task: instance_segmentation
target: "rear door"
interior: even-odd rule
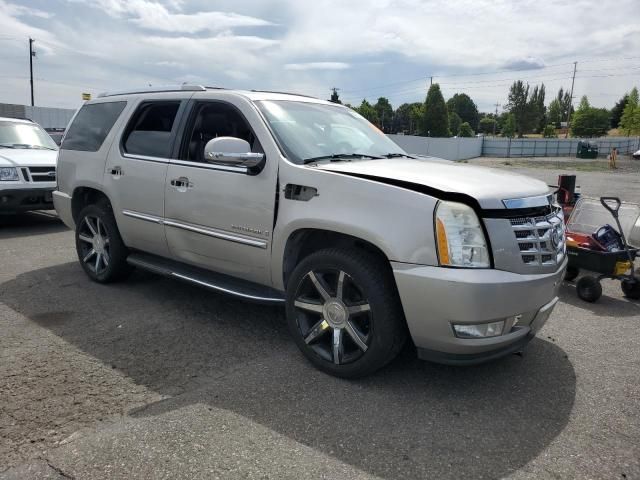
[[[231,136],[247,140],[252,147],[252,151],[264,153],[263,145],[271,140],[254,107],[245,99],[221,95],[219,100],[212,100],[210,94],[199,99],[199,94],[195,94],[191,103],[177,157],[169,162],[165,190],[165,219],[167,240],[172,254],[176,259],[255,282],[269,284],[271,280],[269,264],[275,204],[277,171],[277,158],[266,157],[264,165],[259,171],[249,172],[246,168],[212,164],[204,160],[204,147],[210,139],[222,136]]]
[[[127,246],[163,256],[169,256],[163,223],[164,213],[164,185],[170,156],[173,149],[180,118],[192,93],[174,93],[169,97],[165,94],[147,96],[137,102],[126,126],[114,143],[109,155],[104,174],[105,189],[109,194],[120,231]]]

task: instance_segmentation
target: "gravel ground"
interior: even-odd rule
[[[327,377],[307,364],[288,337],[282,309],[248,304],[138,271],[127,282],[106,286],[90,283],[76,262],[72,234],[53,216],[33,213],[6,222],[0,229],[3,256],[0,278],[0,479],[118,478],[346,478],[498,478],[527,479],[550,478],[640,479],[640,304],[623,299],[617,283],[605,281],[605,294],[597,305],[578,301],[572,284],[562,285],[561,301],[546,326],[520,357],[515,355],[484,366],[455,368],[421,362],[407,349],[397,361],[374,376],[356,382]],[[620,193],[625,199],[638,201],[637,176],[628,173],[578,172],[583,194]],[[558,170],[536,166],[521,171],[546,180],[557,178]]]

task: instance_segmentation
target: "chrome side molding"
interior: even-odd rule
[[[168,219],[164,219],[160,217],[128,210],[123,210],[122,214],[126,216],[140,220],[163,225],[170,227],[177,228],[207,236],[263,249],[268,248],[268,242],[264,240],[238,236],[222,231],[201,226],[189,224]]]

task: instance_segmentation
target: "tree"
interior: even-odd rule
[[[410,133],[415,135],[424,130],[423,128],[424,110],[425,105],[421,102],[415,102],[411,104],[410,119],[411,119],[410,126]]]
[[[612,128],[618,128],[625,107],[628,102],[629,94],[625,94],[614,106],[611,111],[611,124]]]
[[[381,130],[386,133],[390,133],[393,120],[393,109],[388,99],[384,97],[380,97],[376,103],[373,107],[375,110],[380,123]]]
[[[638,91],[638,89],[634,87],[629,94],[627,103],[624,109],[619,126],[627,136],[640,134],[640,101]]]
[[[571,127],[571,134],[575,137],[589,137],[605,135],[610,127],[610,114],[608,110],[603,108],[597,108],[591,107],[586,96],[583,96],[578,108],[573,116]]]
[[[435,83],[430,86],[424,105],[423,120],[421,127],[422,132],[428,136],[437,137],[450,137],[448,115],[448,113],[445,102],[438,84]]]
[[[472,137],[474,136],[474,132],[468,122],[463,122],[460,126],[459,132],[459,136],[462,137]]]
[[[330,98],[329,101],[333,103],[342,104],[341,100],[339,98],[338,89],[334,87],[333,89],[332,87],[332,93]]]
[[[479,114],[477,106],[469,96],[463,93],[461,94],[455,93],[447,102],[447,107],[449,115],[456,113],[461,118],[462,122],[468,122],[472,128],[477,128],[479,120]]]
[[[549,124],[544,128],[543,133],[543,137],[546,138],[557,138],[558,136],[555,129],[555,125],[553,124]]]
[[[528,128],[530,123],[529,104],[529,86],[527,82],[526,86],[522,81],[518,80],[512,84],[509,91],[507,108],[512,115],[515,121],[515,130],[521,138]]]
[[[502,127],[502,133],[504,137],[513,138],[516,132],[516,123],[515,114],[509,113],[506,118]]]
[[[563,112],[563,108],[561,103],[558,99],[554,99],[549,105],[548,109],[547,120],[557,128],[561,128],[561,122],[564,121]]]
[[[459,133],[461,123],[462,125],[462,120],[461,118],[457,113],[453,112],[449,112],[449,124],[450,134],[456,137]]]
[[[541,83],[541,87],[535,86],[528,102],[528,116],[529,128],[535,129],[541,131],[546,123],[546,107],[544,102],[545,100],[545,85]]]
[[[394,113],[392,127],[392,131],[396,133],[410,133],[411,123],[411,112],[412,106],[408,103],[404,103],[399,106]]]
[[[365,99],[364,99],[359,107],[354,108],[357,112],[373,124],[378,125],[379,120],[375,108]]]
[[[492,134],[497,131],[497,120],[493,118],[489,117],[483,117],[479,122],[479,131],[485,134]]]

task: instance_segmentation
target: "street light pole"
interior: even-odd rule
[[[34,106],[34,94],[33,73],[33,57],[35,56],[35,52],[33,50],[33,45],[34,41],[30,36],[29,38],[29,45],[30,67],[30,88],[31,102],[31,106]]]

